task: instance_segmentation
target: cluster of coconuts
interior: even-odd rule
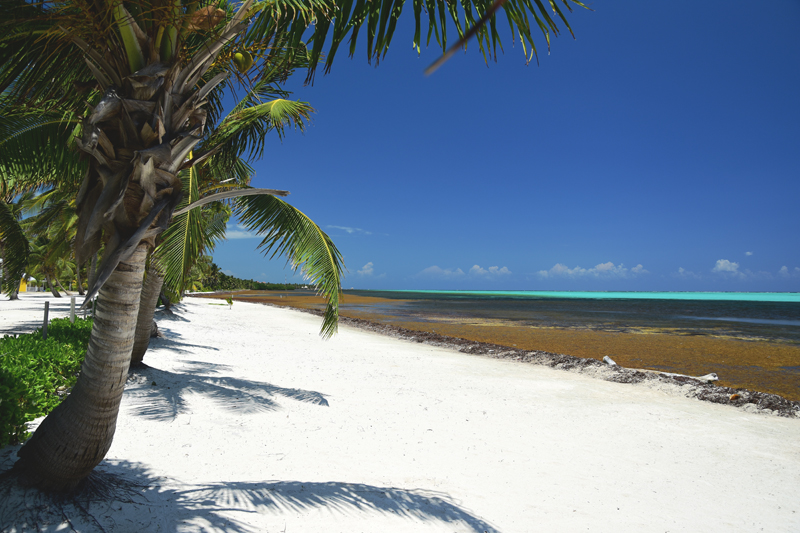
[[[233,61],[240,73],[246,73],[252,66],[254,62],[252,55],[246,51],[238,52],[234,53]]]

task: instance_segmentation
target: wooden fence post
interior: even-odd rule
[[[76,316],[75,315],[75,307],[76,297],[72,295],[70,302],[70,322],[74,324]]]
[[[42,333],[43,339],[47,339],[48,314],[49,316],[49,301],[45,301],[44,318],[43,322]]]

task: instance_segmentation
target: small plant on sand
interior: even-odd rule
[[[229,309],[233,308],[232,307],[233,302],[232,295],[226,298],[226,300],[227,304],[229,305]]]
[[[30,334],[0,337],[0,446],[19,443],[27,438],[26,422],[47,414],[60,403],[68,390],[75,384],[88,344],[92,327],[92,320],[77,319],[73,325],[67,318],[52,320],[49,325],[47,339],[43,339],[40,330]]]

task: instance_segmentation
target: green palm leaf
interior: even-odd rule
[[[87,166],[86,162],[81,160],[78,153],[73,149],[75,136],[79,129],[80,119],[72,113],[44,112],[25,109],[15,109],[0,102],[0,181],[6,191],[21,191],[58,182],[63,187],[71,187],[77,190]]]
[[[261,81],[248,93],[220,123],[202,147],[204,151],[213,150],[217,151],[208,161],[213,173],[221,175],[225,169],[234,167],[240,159],[262,158],[264,151],[268,132],[274,130],[282,138],[286,128],[295,127],[303,131],[313,109],[308,103],[279,98],[269,99],[275,95],[273,86]]]
[[[17,290],[27,267],[30,250],[29,242],[12,208],[4,202],[0,202],[0,245],[2,245],[3,272],[2,287],[3,292],[10,295]]]
[[[328,235],[324,232],[302,212],[276,197],[268,195],[239,197],[235,200],[233,211],[243,226],[263,237],[259,247],[265,255],[276,256],[285,256],[294,269],[300,268],[303,275],[315,285],[319,293],[328,300],[320,333],[326,338],[331,336],[337,331],[339,299],[341,291],[341,279],[344,268],[342,256]]]
[[[203,232],[204,222],[201,209],[194,209],[174,217],[168,228],[161,236],[161,243],[153,250],[164,275],[164,287],[173,299],[179,299],[185,288],[185,280],[192,266],[203,253],[206,243]],[[180,205],[188,205],[199,200],[199,188],[197,172],[194,168],[182,172],[180,176],[183,184],[183,190],[187,193]]]

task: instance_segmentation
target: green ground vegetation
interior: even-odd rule
[[[48,324],[47,338],[43,339],[41,330],[17,336],[3,336],[0,340],[0,446],[19,443],[28,436],[25,423],[47,414],[59,404],[75,383],[86,352],[92,328],[92,319],[77,318],[74,324],[66,318],[53,320]]]

